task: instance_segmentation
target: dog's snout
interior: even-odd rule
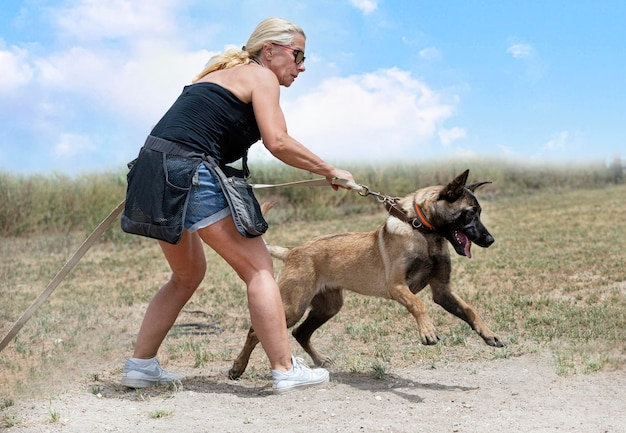
[[[483,236],[482,242],[484,243],[482,244],[478,244],[482,247],[488,247],[494,243],[495,241],[495,240],[491,234],[487,233]]]

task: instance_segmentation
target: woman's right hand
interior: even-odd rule
[[[334,190],[338,190],[339,188],[352,189],[350,186],[350,183],[356,184],[352,174],[349,171],[341,169],[335,169],[332,176],[326,178],[331,186],[332,186]],[[335,179],[340,179],[348,181],[346,186],[333,183]]]

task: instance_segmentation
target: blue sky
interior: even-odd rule
[[[487,157],[528,163],[607,161],[626,153],[626,2],[585,0],[466,1],[316,0],[263,1],[163,0],[3,0],[0,12],[0,171],[23,174],[60,172],[70,174],[121,169],[135,157],[149,130],[212,54],[243,45],[258,21],[270,16],[281,16],[301,25],[307,34],[306,70],[291,87],[280,92],[290,134],[325,159],[335,162],[424,161],[454,157],[470,161]],[[270,158],[260,142],[252,146],[251,161]]]

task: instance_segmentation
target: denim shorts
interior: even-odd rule
[[[190,192],[184,226],[190,232],[194,232],[200,229],[208,226],[223,219],[231,214],[231,212],[218,180],[212,172],[204,164],[200,164],[194,178]]]

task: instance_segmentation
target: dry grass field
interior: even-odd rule
[[[508,343],[505,349],[490,348],[464,324],[431,302],[428,288],[421,294],[443,340],[436,346],[421,346],[412,317],[395,302],[348,294],[343,311],[315,335],[316,345],[335,359],[334,370],[350,375],[380,378],[410,366],[439,367],[460,362],[493,361],[535,355],[548,357],[552,370],[559,376],[589,375],[623,369],[626,354],[626,185],[593,189],[546,191],[508,197],[478,194],[483,208],[483,220],[497,241],[488,249],[473,248],[473,259],[453,256],[453,287],[465,299],[476,307],[488,325]],[[0,355],[0,427],[20,426],[20,419],[11,410],[19,401],[36,397],[45,399],[77,387],[94,394],[122,392],[114,386],[120,376],[124,359],[130,355],[143,312],[152,294],[169,276],[168,268],[155,241],[123,235],[121,240],[98,242]],[[160,362],[168,368],[198,376],[219,366],[226,382],[226,370],[243,343],[249,324],[244,287],[231,270],[213,253],[207,249],[208,273],[202,285],[180,316],[161,349]],[[65,233],[0,239],[0,333],[4,335],[86,237],[86,233]],[[378,213],[317,222],[275,222],[269,214],[270,229],[264,238],[270,243],[289,247],[315,236],[332,232],[372,230],[387,217],[382,206]],[[257,348],[243,380],[259,384],[267,381],[267,362],[261,349]],[[293,348],[299,356],[303,353],[294,341]],[[51,423],[56,413],[50,412]]]

